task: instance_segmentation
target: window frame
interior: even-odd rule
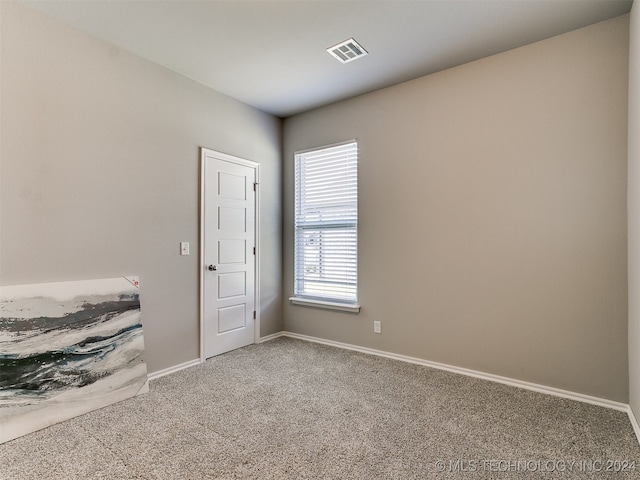
[[[358,175],[357,171],[359,160],[358,143],[356,139],[346,141],[294,152],[294,250],[293,281],[294,295],[289,298],[291,304],[330,309],[354,313],[358,313],[361,309],[358,300]],[[304,226],[299,226],[299,189],[303,182],[299,181],[300,170],[304,155],[329,149],[353,145],[356,153],[355,166],[356,171],[355,180],[355,211],[349,209],[350,215],[355,215],[355,221],[351,220],[339,219],[334,223],[328,222],[324,225]],[[307,279],[299,277],[300,267],[305,264],[299,260],[300,248],[306,248],[300,246],[303,240],[299,238],[300,231],[316,229],[325,232],[335,232],[341,228],[348,232],[352,227],[355,231],[355,253],[350,255],[355,263],[355,293],[353,299],[343,298],[335,298],[331,296],[314,295],[300,290],[300,284],[306,285]],[[345,168],[350,168],[345,158]],[[325,285],[330,282],[317,282]],[[320,259],[320,265],[324,264]],[[349,184],[347,188],[352,188]],[[345,271],[345,276],[349,275]]]

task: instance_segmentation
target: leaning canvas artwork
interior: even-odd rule
[[[0,287],[0,444],[56,423],[148,391],[147,369],[144,360],[144,348],[138,282],[136,276],[97,280]]]

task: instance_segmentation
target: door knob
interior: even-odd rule
[[[215,271],[217,270],[217,266],[215,265],[209,265],[208,268],[209,271]]]

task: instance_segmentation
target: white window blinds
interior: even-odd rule
[[[295,282],[294,293],[296,297],[332,302],[357,303],[357,218],[358,212],[357,193],[357,143],[353,141],[312,151],[296,154],[295,239]]]

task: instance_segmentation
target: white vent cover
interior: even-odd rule
[[[352,38],[344,41],[327,49],[328,52],[342,63],[347,63],[367,55],[369,53]]]

